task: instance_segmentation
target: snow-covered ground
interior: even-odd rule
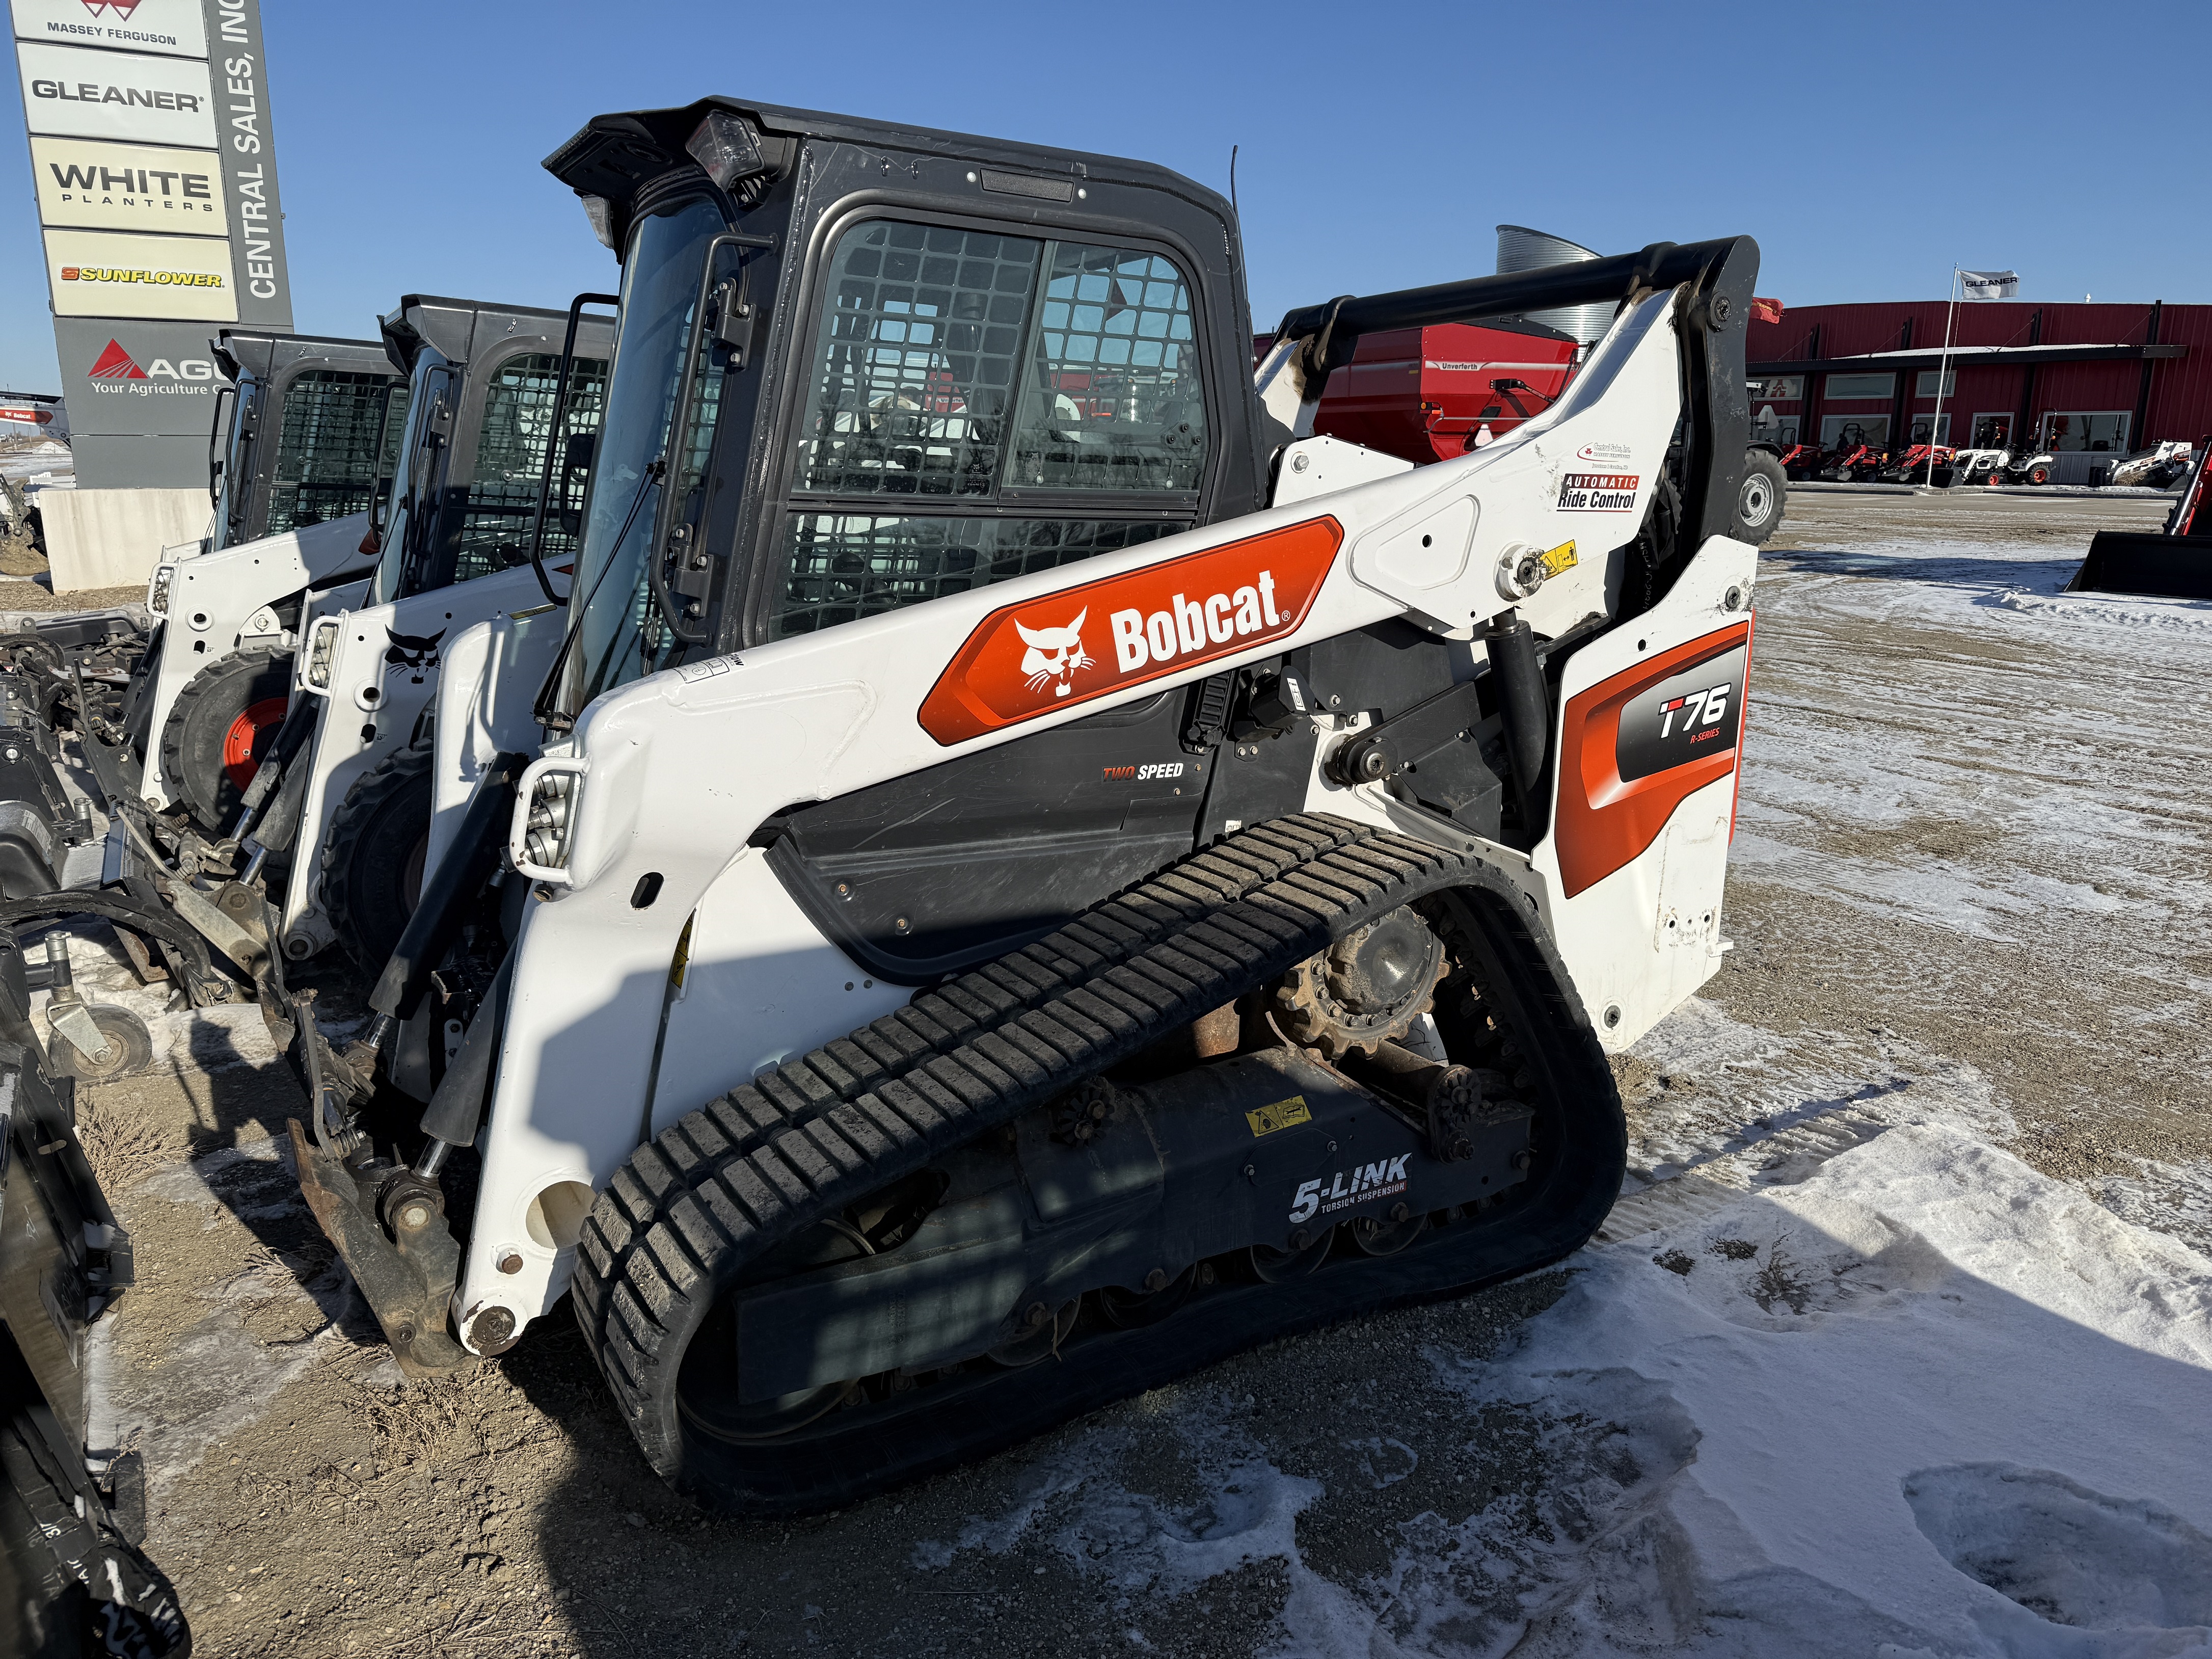
[[[0,474],[20,483],[34,477],[52,473],[57,482],[74,482],[74,457],[68,445],[52,439],[33,440],[10,440],[0,445]]]

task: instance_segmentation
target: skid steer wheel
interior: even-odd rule
[[[1735,509],[1735,538],[1753,545],[1764,544],[1782,520],[1787,493],[1787,478],[1778,459],[1763,450],[1747,451]]]
[[[253,650],[225,658],[197,672],[179,693],[161,738],[161,767],[170,799],[185,805],[196,823],[213,834],[225,834],[235,821],[245,789],[284,716],[291,679],[291,654]]]
[[[933,1368],[850,1376],[751,1405],[740,1400],[738,1296],[820,1264],[898,1254],[949,1187],[936,1166],[1014,1145],[1008,1123],[933,1147],[931,1164],[820,1219],[757,1257],[738,1243],[776,1203],[749,1150],[759,1132],[739,1109],[750,1097],[817,1143],[811,1156],[779,1139],[779,1182],[806,1166],[823,1182],[873,1141],[866,1114],[825,1088],[839,1053],[863,1069],[880,1064],[854,1042],[835,1043],[805,1062],[817,1086],[811,1101],[786,1086],[801,1066],[691,1114],[639,1150],[599,1196],[578,1249],[575,1310],[599,1365],[656,1469],[694,1501],[747,1515],[829,1509],[974,1458],[1253,1345],[1395,1303],[1450,1295],[1553,1262],[1589,1239],[1616,1196],[1626,1159],[1626,1122],[1607,1065],[1570,990],[1529,971],[1545,960],[1509,898],[1446,891],[1383,915],[1364,929],[1431,1006],[1447,1053],[1486,1077],[1486,1097],[1510,1113],[1525,1102],[1534,1114],[1522,1180],[1492,1197],[1429,1213],[1395,1213],[1376,1227],[1302,1230],[1281,1247],[1242,1249],[1127,1286],[1030,1303],[997,1348]],[[1436,940],[1443,976],[1431,978],[1413,923]],[[1056,1121],[1057,1095],[1028,1109]],[[796,1331],[782,1337],[824,1352],[815,1339]]]
[[[338,940],[364,972],[375,975],[386,963],[420,898],[432,809],[431,749],[419,744],[391,756],[357,781],[336,814],[322,855],[322,886],[325,908]]]

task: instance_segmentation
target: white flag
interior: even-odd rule
[[[1997,300],[2016,298],[2020,278],[2013,270],[1980,271],[1962,270],[1960,274],[1963,285],[1963,297],[1968,300]]]

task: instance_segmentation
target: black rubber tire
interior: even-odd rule
[[[1763,450],[1750,450],[1746,453],[1743,473],[1735,511],[1735,538],[1755,546],[1765,544],[1783,520],[1789,483],[1778,459]]]
[[[432,809],[432,750],[417,744],[388,757],[356,781],[336,814],[321,858],[324,907],[339,942],[362,971],[373,976],[382,972],[418,902]]]
[[[242,789],[224,774],[224,744],[234,724],[253,703],[289,697],[292,681],[291,653],[258,650],[226,657],[198,672],[176,698],[161,738],[161,771],[171,801],[184,805],[198,825],[216,836],[228,833],[235,822],[242,800]]]

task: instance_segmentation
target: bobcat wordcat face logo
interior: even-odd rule
[[[386,665],[410,670],[413,684],[423,684],[428,669],[437,667],[441,659],[439,647],[446,630],[442,629],[429,636],[417,636],[399,633],[387,627],[386,630],[389,647],[384,659]]]
[[[1052,684],[1054,698],[1066,698],[1073,691],[1073,676],[1077,670],[1095,665],[1095,659],[1083,651],[1079,635],[1088,613],[1079,611],[1073,621],[1062,627],[1031,629],[1016,621],[1016,631],[1027,647],[1020,666],[1028,687],[1033,693]]]
[[[1334,561],[1344,535],[1334,518],[1325,516],[1139,568],[990,613],[971,633],[920,706],[918,721],[941,744],[955,744],[1292,635],[1304,621]],[[1097,616],[1112,642],[1096,658],[1084,646],[1083,633]]]

